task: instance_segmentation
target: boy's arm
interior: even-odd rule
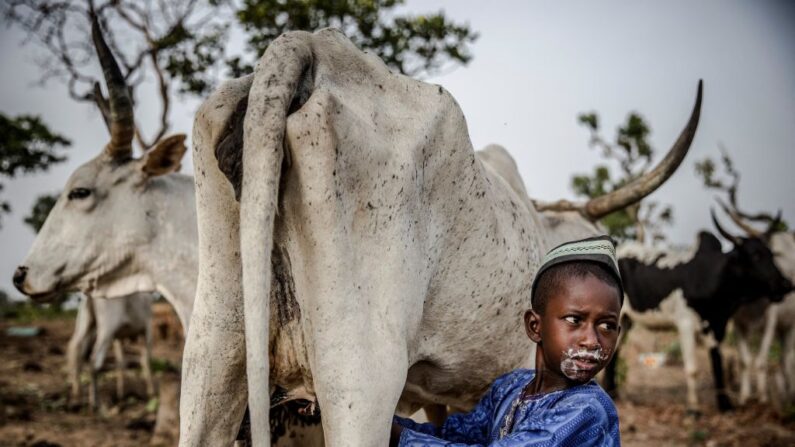
[[[534,447],[565,445],[590,446],[620,446],[620,441],[617,430],[612,434],[607,413],[598,401],[589,399],[573,405],[564,405],[549,411],[522,424],[511,434],[499,440],[490,443],[486,437],[479,440],[466,440],[444,439],[405,429],[400,436],[398,445],[409,447],[419,446],[426,447],[518,447],[523,446]]]
[[[506,392],[504,385],[517,373],[513,372],[502,376],[495,380],[488,392],[481,399],[472,411],[468,413],[457,413],[449,416],[440,428],[430,423],[420,424],[408,419],[395,416],[394,423],[403,428],[399,432],[394,426],[392,432],[393,436],[399,436],[399,443],[393,445],[405,446],[420,445],[429,447],[447,445],[476,445],[488,442],[490,427],[495,411],[495,407]]]
[[[395,424],[401,427],[400,429],[393,427],[393,435],[399,436],[397,445],[401,447],[414,445],[428,447],[455,445],[476,445],[487,442],[490,423],[492,416],[492,395],[487,395],[481,401],[470,413],[459,413],[449,416],[440,428],[430,423],[419,424],[409,419],[400,418],[396,416],[394,420]]]

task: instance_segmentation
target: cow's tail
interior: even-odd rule
[[[268,347],[270,314],[271,256],[274,240],[274,222],[277,211],[287,115],[296,98],[301,98],[307,90],[305,77],[311,72],[312,56],[310,41],[311,35],[302,31],[283,35],[270,44],[257,66],[249,96],[244,125],[242,180],[240,203],[240,233],[244,310],[248,399],[251,421],[253,446],[258,447],[270,447],[269,416],[269,380]]]

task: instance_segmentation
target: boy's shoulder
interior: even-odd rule
[[[525,369],[521,368],[513,370],[498,377],[492,383],[492,388],[501,387],[510,387],[513,385],[517,385],[521,384],[522,386],[528,383],[535,375],[535,369]]]
[[[589,407],[593,411],[610,419],[617,418],[617,410],[613,401],[607,393],[593,380],[588,383],[570,388],[566,390],[561,395],[555,405],[566,406]]]
[[[516,369],[497,377],[492,383],[489,390],[489,394],[494,398],[501,399],[519,388],[523,387],[531,381],[535,374],[535,370],[529,369]]]

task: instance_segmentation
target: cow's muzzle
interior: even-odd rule
[[[780,302],[791,292],[795,291],[795,287],[792,282],[785,278],[779,284],[775,292],[771,298],[772,302]]]
[[[21,292],[25,294],[24,286],[28,271],[28,267],[22,266],[18,266],[13,275],[13,283],[16,288]]]

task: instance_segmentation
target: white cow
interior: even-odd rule
[[[108,349],[113,344],[116,361],[116,392],[118,400],[124,397],[124,381],[125,359],[123,349],[123,341],[140,339],[143,343],[140,355],[140,362],[146,385],[147,397],[154,395],[154,385],[151,368],[152,314],[151,306],[155,297],[149,293],[137,293],[114,300],[98,300],[86,295],[82,299],[78,308],[74,332],[69,342],[67,352],[67,368],[71,384],[71,397],[73,403],[80,403],[80,375],[83,359],[90,358],[91,369],[89,393],[89,403],[92,408],[99,407],[97,375],[103,366]]]
[[[111,141],[96,157],[81,166],[71,175],[25,259],[14,274],[15,287],[35,301],[46,301],[61,291],[78,290],[94,297],[94,307],[100,306],[96,318],[103,319],[99,314],[115,312],[106,309],[119,307],[125,296],[140,292],[159,292],[171,303],[187,333],[193,307],[198,266],[196,208],[193,177],[177,173],[185,152],[184,135],[175,135],[164,139],[140,158],[133,158],[132,147],[133,111],[123,79],[115,67],[116,63],[95,23],[94,37],[109,89],[109,103],[113,117],[110,121]],[[280,445],[312,445],[315,429],[296,423],[280,441]],[[78,331],[86,330],[90,321],[86,318],[78,318]],[[275,286],[274,297],[282,296]],[[156,432],[161,428],[159,416]]]
[[[478,159],[472,149],[462,112],[445,89],[391,73],[377,57],[362,53],[338,31],[326,30],[287,33],[271,43],[253,75],[227,82],[200,106],[194,126],[194,159],[199,225],[199,274],[196,301],[184,357],[181,409],[181,445],[229,445],[248,401],[255,446],[268,445],[267,422],[270,390],[280,386],[286,399],[305,398],[321,405],[325,440],[328,446],[381,446],[387,443],[391,417],[401,397],[401,409],[431,402],[468,408],[498,374],[528,363],[529,341],[518,328],[528,304],[530,283],[551,232],[518,183],[500,175],[501,167]],[[668,177],[643,178],[607,200],[590,201],[584,209],[611,213],[619,195],[623,206],[641,198]],[[698,120],[696,112],[679,144],[686,151]],[[268,299],[274,287],[284,294],[281,303]]]

